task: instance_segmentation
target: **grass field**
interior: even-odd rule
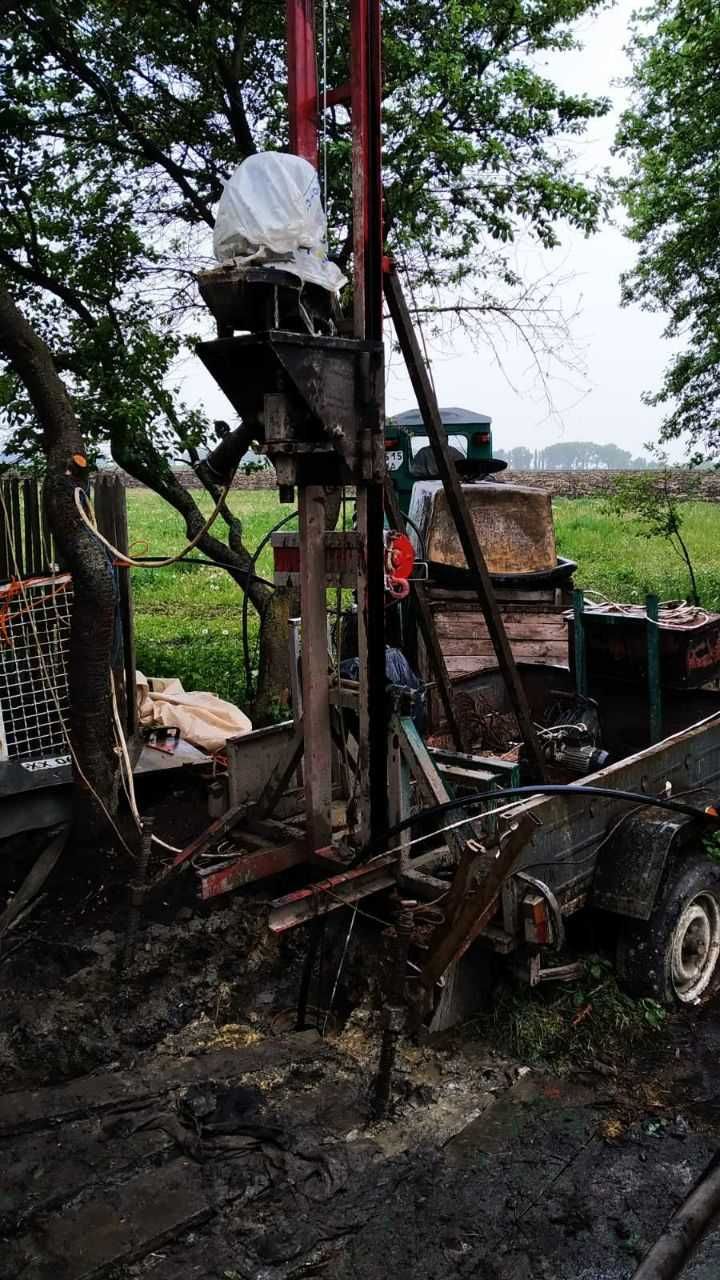
[[[242,705],[246,696],[241,633],[242,594],[223,569],[181,563],[168,569],[134,571],[138,667],[147,675],[178,675],[190,689],[207,689]],[[665,542],[643,538],[632,520],[612,518],[604,514],[600,499],[557,499],[555,509],[558,554],[578,562],[577,585],[598,590],[611,599],[627,602],[641,600],[647,591],[656,591],[662,599],[682,598],[688,593],[687,577],[682,562]],[[720,609],[720,504],[686,503],[684,532],[694,561],[702,603],[709,609]],[[150,491],[128,490],[130,537],[136,554],[170,554],[185,544],[184,528],[180,517]],[[273,524],[291,510],[279,505],[275,491],[235,491],[231,506],[243,519],[246,544],[253,551]],[[272,576],[272,556],[268,546],[258,559],[257,572],[262,576]],[[257,616],[250,608],[250,637],[254,646],[257,634]],[[206,495],[197,495],[204,511],[212,507]]]

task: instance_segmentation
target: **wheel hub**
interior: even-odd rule
[[[686,905],[678,920],[673,934],[671,958],[671,972],[673,985],[677,998],[683,1003],[693,1003],[697,1001],[710,983],[715,972],[720,954],[720,904],[713,894],[705,892],[698,895]]]

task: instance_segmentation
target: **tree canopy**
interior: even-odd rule
[[[287,146],[284,4],[258,0],[172,0],[160,6],[131,0],[0,0],[0,281],[53,353],[87,442],[109,443],[114,459],[174,505],[193,537],[204,523],[196,502],[169,465],[172,459],[188,458],[213,492],[197,451],[213,430],[205,414],[185,405],[177,377],[178,358],[191,352],[196,330],[211,331],[210,316],[198,304],[192,272],[209,265],[214,207],[234,166],[253,151]],[[463,289],[480,311],[502,315],[516,289],[514,308],[534,305],[513,266],[512,239],[523,233],[546,247],[557,243],[563,224],[591,233],[604,214],[605,178],[581,173],[568,143],[609,106],[606,101],[564,91],[538,70],[538,54],[572,48],[574,20],[600,10],[608,0],[384,0],[384,162],[389,244],[413,286],[425,291]],[[327,192],[331,253],[342,268],[352,267],[349,223],[351,138],[348,112],[334,106],[326,117]],[[215,528],[198,543],[202,551],[227,567],[264,617],[271,588],[247,576],[252,568],[239,519],[224,508],[225,542]],[[38,458],[36,418],[17,370],[9,363],[0,374],[0,414],[13,430],[12,447]],[[348,78],[347,0],[328,0],[327,84],[337,86]]]
[[[649,465],[644,457],[632,457],[631,453],[614,444],[600,444],[590,441],[560,441],[533,452],[525,446],[517,446],[508,450],[495,449],[496,456],[507,461],[510,467],[516,470],[586,470],[590,469],[631,470],[645,469]]]
[[[208,253],[213,207],[234,164],[255,150],[286,145],[284,6],[259,0],[176,0],[164,6],[91,0],[33,0],[2,5],[3,38],[0,44],[0,273],[51,346],[76,398],[86,434],[147,459],[147,438],[166,446],[196,442],[208,424],[186,410],[166,384],[169,370],[188,338],[195,300],[190,273]],[[545,246],[556,243],[561,222],[591,232],[602,214],[603,182],[577,173],[563,142],[608,108],[606,102],[562,91],[533,67],[533,54],[572,46],[572,21],[601,7],[599,0],[386,0],[384,6],[385,168],[389,237],[416,284],[451,285],[471,279],[488,306],[515,277],[506,246],[523,227]],[[327,118],[328,207],[333,254],[344,268],[349,265],[350,132],[347,112],[334,107]],[[329,5],[328,82],[347,79],[347,3]],[[5,411],[21,430],[30,425],[16,386],[7,378],[1,387]]]
[[[720,456],[720,9],[714,0],[658,0],[636,15],[630,49],[633,67],[630,83],[633,99],[620,124],[616,143],[629,168],[621,190],[629,222],[629,234],[638,246],[637,264],[624,280],[623,300],[669,316],[666,333],[680,348],[669,363],[661,386],[648,393],[648,402],[667,406],[661,438],[667,440],[686,433],[699,458]]]

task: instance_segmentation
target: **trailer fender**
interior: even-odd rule
[[[700,823],[688,815],[670,813],[654,808],[646,808],[632,814],[621,822],[599,850],[591,897],[592,905],[622,916],[644,921],[650,917],[668,860],[699,840],[701,829]]]

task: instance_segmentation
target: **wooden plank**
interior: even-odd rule
[[[495,595],[502,608],[507,604],[527,605],[531,606],[536,604],[542,607],[568,607],[567,603],[559,602],[556,597],[560,594],[553,589],[541,590],[526,590],[511,588],[495,588]],[[477,592],[448,589],[442,589],[430,584],[427,589],[432,608],[447,605],[453,608],[478,610]]]
[[[49,572],[52,565],[58,560],[47,516],[45,501],[44,488],[39,489],[39,515],[41,546],[41,557],[44,571]]]
[[[568,647],[568,630],[563,626],[537,626],[525,619],[514,623],[506,629],[511,642],[517,640],[556,640]],[[445,645],[454,641],[458,644],[472,643],[470,641],[489,639],[486,628],[481,621],[477,627],[444,627],[439,636],[439,642],[445,651]]]
[[[25,1250],[33,1255],[33,1274],[59,1275],[65,1280],[92,1280],[107,1270],[145,1256],[169,1239],[206,1221],[212,1211],[202,1187],[202,1173],[199,1165],[183,1159],[143,1174],[43,1220],[42,1225],[17,1242],[20,1257]]]
[[[527,661],[526,655],[530,653],[542,654],[551,652],[562,658],[563,662],[567,666],[567,645],[561,641],[529,639],[521,638],[512,639],[511,644],[513,655],[523,655],[522,661]],[[454,657],[488,657],[494,653],[494,649],[489,639],[479,639],[475,641],[443,641],[443,651],[446,663]]]
[[[20,482],[22,502],[21,502],[23,526],[23,542],[25,550],[24,562],[26,575],[31,578],[36,572],[33,551],[33,538],[31,504],[29,493],[32,482],[27,477]]]
[[[39,482],[32,478],[28,485],[28,491],[26,497],[26,506],[29,506],[32,544],[32,573],[39,575],[43,575],[47,569],[43,549],[41,529],[41,508]]]
[[[46,1213],[71,1200],[89,1185],[128,1173],[141,1162],[146,1165],[174,1146],[174,1139],[160,1130],[129,1133],[119,1141],[109,1141],[101,1121],[95,1118],[56,1126],[41,1132],[27,1133],[1,1141],[0,1159],[4,1168],[12,1171],[12,1177],[4,1178],[0,1187],[0,1221],[21,1224],[27,1230],[28,1221],[39,1213]]]
[[[519,601],[515,599],[497,601],[504,617],[508,612],[519,611],[530,614],[539,613],[546,614],[553,613],[562,614],[571,606],[566,602],[556,607],[552,602],[545,602],[535,599],[526,601]],[[482,617],[482,613],[478,607],[477,602],[452,602],[448,600],[430,602],[430,608],[433,615],[444,613],[455,615],[462,614],[468,614]]]
[[[301,659],[303,698],[306,822],[310,851],[328,846],[332,838],[331,811],[331,794],[332,784],[331,761],[332,754],[328,692],[328,652],[324,538],[326,521],[326,497],[322,486],[309,485],[299,487],[298,498],[301,567],[300,580],[301,613],[303,621]]]
[[[564,610],[542,610],[534,611],[524,608],[513,610],[502,608],[501,612],[506,625],[517,625],[526,622],[532,626],[555,626],[567,629],[567,618]],[[479,625],[487,629],[480,610],[455,612],[443,610],[434,614],[436,627],[450,627],[471,633]]]
[[[245,1046],[203,1053],[191,1058],[167,1060],[160,1071],[149,1061],[132,1072],[107,1071],[73,1080],[63,1084],[32,1090],[6,1093],[0,1096],[0,1137],[37,1131],[122,1108],[130,1104],[138,1107],[148,1099],[163,1095],[176,1087],[200,1080],[236,1078],[246,1073],[263,1072],[293,1062],[322,1057],[329,1053],[318,1036],[308,1032],[305,1037],[272,1038]]]
[[[454,520],[467,565],[475,582],[480,604],[495,647],[498,663],[525,743],[530,769],[537,779],[544,778],[544,764],[527,698],[519,676],[494,593],[493,585],[456,468],[450,460],[447,436],[442,421],[436,395],[418,344],[396,270],[392,264],[383,276],[386,299],[431,446],[450,512]]]
[[[468,675],[480,673],[497,669],[497,661],[494,652],[492,654],[474,655],[446,656],[446,662],[451,679],[455,680]],[[519,661],[552,666],[561,671],[567,671],[567,655],[551,649],[546,653],[542,651],[532,650],[517,653],[515,658]]]

